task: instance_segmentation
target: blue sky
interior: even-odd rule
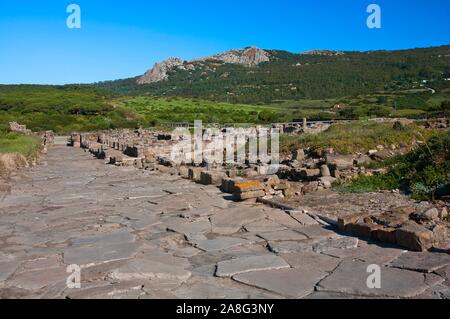
[[[190,59],[250,45],[268,49],[281,49],[297,52],[313,49],[357,50],[398,49],[450,44],[450,0],[444,0],[260,0],[218,0],[214,1],[198,0],[130,0],[126,1],[104,0],[0,0],[0,84],[25,83],[48,84],[85,83],[129,77],[141,74],[156,62],[174,56]],[[368,29],[366,25],[366,7],[372,3],[380,5],[382,12],[382,29]],[[71,2],[81,6],[81,29],[69,29],[66,25],[66,8]]]

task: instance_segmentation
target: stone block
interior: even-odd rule
[[[245,200],[257,198],[266,196],[265,195],[265,191],[263,190],[258,190],[254,191],[251,191],[239,193],[235,193],[235,197],[239,200]]]
[[[223,173],[219,172],[207,171],[202,171],[200,177],[200,183],[204,185],[213,185],[217,186],[221,185],[222,181],[223,178],[227,176]]]
[[[411,221],[409,221],[400,228],[396,229],[395,233],[396,239],[397,244],[408,249],[412,251],[424,251],[430,249],[435,241],[433,232],[418,224]]]
[[[204,170],[201,168],[192,167],[188,169],[188,178],[193,181],[200,181],[201,173]]]
[[[244,182],[239,182],[235,184],[235,188],[237,193],[251,192],[256,191],[260,191],[265,189],[265,187],[264,183],[257,181],[242,181]]]

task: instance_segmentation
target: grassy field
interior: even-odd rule
[[[0,132],[0,154],[13,153],[17,153],[23,155],[27,158],[31,158],[35,156],[40,149],[41,145],[39,138],[32,136],[27,136],[14,133],[10,133]]]
[[[233,104],[194,99],[178,98],[137,97],[136,97],[135,98],[123,99],[119,100],[117,104],[138,114],[144,118],[148,127],[163,122],[188,122],[192,123],[196,120],[201,120],[206,123],[267,123],[290,120],[290,113],[285,109],[272,106],[262,106],[239,104]]]
[[[378,123],[371,121],[360,121],[358,122],[332,125],[327,131],[314,135],[291,136],[285,135],[281,135],[281,149],[287,152],[299,148],[306,148],[319,149],[332,148],[337,152],[343,154],[348,154],[358,152],[364,153],[376,148],[379,144],[387,147],[393,144],[397,146],[401,143],[409,144],[414,140],[427,140],[433,133],[433,131],[421,129],[414,124],[406,126],[403,130],[394,129],[393,123]]]

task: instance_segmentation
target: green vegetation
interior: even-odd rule
[[[69,133],[73,131],[88,131],[93,130],[126,127],[135,127],[137,123],[137,116],[126,109],[112,105],[111,100],[114,96],[109,92],[86,86],[43,86],[19,85],[17,86],[0,86],[0,129],[6,129],[8,122],[15,121],[25,125],[34,131],[53,130],[58,133]]]
[[[372,121],[360,121],[358,122],[332,125],[329,129],[321,133],[313,135],[292,136],[284,135],[281,136],[281,143],[282,150],[287,151],[300,148],[306,148],[319,149],[332,148],[337,152],[343,154],[348,154],[358,152],[364,153],[376,148],[380,144],[388,148],[392,144],[398,146],[402,143],[406,144],[410,143],[414,140],[427,140],[433,133],[433,131],[422,129],[413,124],[407,126],[402,129],[395,129],[392,123],[379,123]]]
[[[133,98],[119,100],[117,104],[140,115],[144,120],[143,126],[153,126],[165,122],[187,122],[192,123],[196,120],[201,120],[206,123],[268,123],[280,121],[291,121],[291,116],[285,109],[269,106],[257,106],[241,104],[235,104],[221,103],[203,100],[180,98],[163,98],[137,97]]]
[[[384,166],[389,167],[388,173],[384,175],[377,175],[366,177],[361,177],[357,179],[350,184],[337,186],[335,189],[346,192],[363,192],[389,190],[403,188],[411,193],[413,198],[420,199],[434,199],[442,194],[448,193],[450,189],[450,131],[433,136],[426,144],[405,155],[395,157],[383,162]]]
[[[25,156],[27,158],[32,158],[37,154],[41,147],[41,143],[38,137],[32,136],[27,136],[14,133],[8,133],[0,131],[0,153],[6,154],[7,153],[18,153]]]
[[[195,70],[174,70],[167,81],[144,85],[138,85],[135,78],[98,83],[98,87],[109,89],[122,95],[179,96],[237,103],[256,104],[260,103],[267,104],[277,100],[296,100],[309,99],[320,100],[346,96],[366,95],[378,92],[390,92],[402,90],[415,90],[410,92],[415,93],[434,90],[440,92],[450,87],[450,81],[445,80],[450,77],[450,45],[430,48],[395,51],[346,52],[341,55],[322,55],[296,54],[284,51],[270,50],[272,57],[271,61],[252,68],[230,64],[220,64],[215,61],[197,63]],[[398,100],[399,107],[416,108],[416,102],[405,100]],[[385,104],[381,98],[381,104]]]

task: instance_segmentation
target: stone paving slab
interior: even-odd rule
[[[396,247],[381,247],[353,237],[338,235],[334,229],[321,227],[315,219],[302,212],[288,212],[256,203],[237,203],[230,200],[214,186],[202,186],[181,178],[157,172],[108,165],[80,149],[56,145],[42,159],[42,164],[17,173],[11,177],[12,192],[0,202],[0,298],[116,298],[135,299],[158,298],[382,298],[387,297],[448,298],[449,267],[447,257],[440,254],[413,256]],[[385,287],[377,292],[369,291],[363,286],[367,277],[364,267],[368,262],[390,265],[383,268]],[[81,265],[81,289],[68,289],[66,267],[72,264]]]
[[[258,256],[242,257],[225,261],[219,262],[217,265],[216,276],[221,277],[230,277],[237,274],[254,271],[265,270],[278,269],[289,268],[289,264],[288,264],[281,258],[275,255],[268,254],[266,255]]]
[[[276,293],[288,298],[302,298],[313,292],[315,286],[325,275],[325,273],[320,271],[311,269],[307,270],[301,269],[281,269],[279,270],[272,270],[251,272],[234,275],[233,279],[242,283]]]
[[[414,270],[415,271],[430,273],[449,265],[450,265],[450,255],[445,253],[429,252],[406,252],[392,262],[390,266],[402,269]]]
[[[381,268],[381,289],[372,289],[368,287],[367,280],[369,275],[367,271],[369,263],[354,261],[343,261],[333,273],[319,283],[317,287],[319,291],[324,291],[372,297],[399,297],[410,298],[419,295],[431,287],[442,282],[443,278],[433,274],[424,274],[407,270],[402,270],[394,268],[384,267]]]

